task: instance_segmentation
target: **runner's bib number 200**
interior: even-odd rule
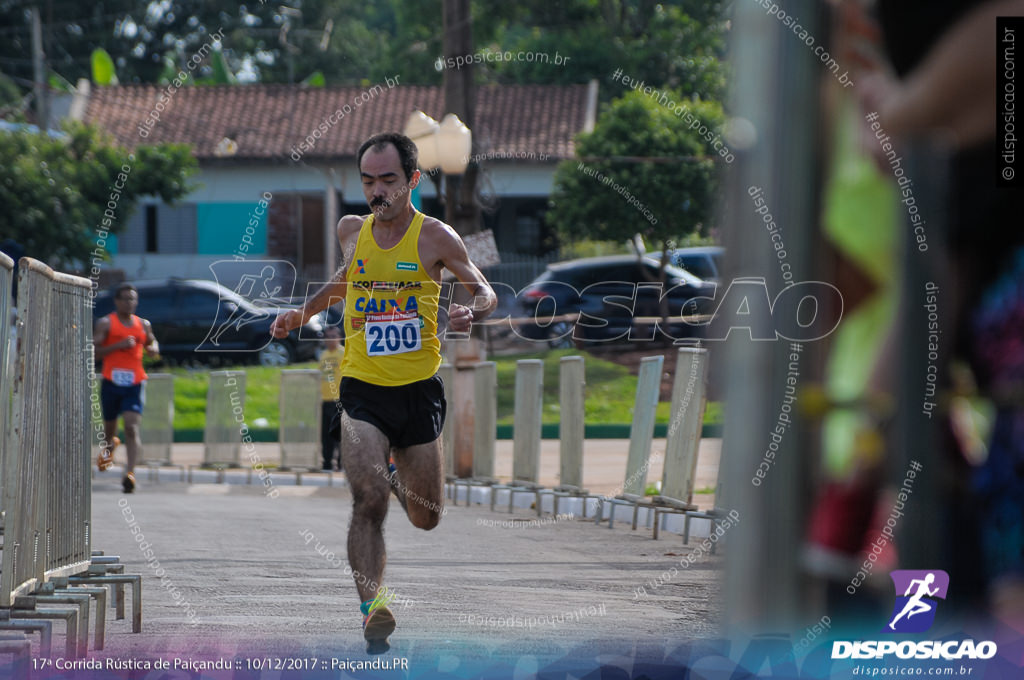
[[[396,313],[370,314],[365,315],[365,335],[368,356],[381,356],[401,354],[418,350],[422,348],[420,321],[417,312],[394,312]]]

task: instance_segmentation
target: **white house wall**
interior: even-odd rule
[[[203,185],[184,200],[190,202],[257,202],[264,191],[286,193],[291,192],[314,193],[325,190],[326,176],[324,168],[304,165],[291,166],[217,167],[204,167],[195,179]],[[487,163],[484,167],[496,195],[548,197],[552,190],[555,165],[547,163],[527,164]],[[360,178],[354,163],[346,163],[336,167],[335,185],[342,193],[342,201],[351,203],[363,200]],[[424,197],[436,196],[433,183],[425,177],[419,188]]]
[[[327,174],[324,167],[297,165],[263,166],[204,167],[193,180],[199,187],[181,202],[193,206],[248,203],[255,207],[267,191],[271,195],[300,193],[315,194],[324,192],[327,185]],[[124,271],[128,279],[161,278],[172,276],[194,278],[210,278],[209,263],[229,257],[231,253],[215,254],[119,253],[113,254],[111,266]],[[550,163],[512,163],[492,162],[485,164],[484,192],[498,196],[523,197],[545,197],[551,194],[555,165]],[[344,203],[363,203],[360,178],[354,163],[348,162],[336,168],[333,182]],[[425,177],[420,186],[421,197],[435,198],[435,186]],[[140,202],[129,223],[139,227],[145,202]],[[160,230],[166,230],[168,223],[165,210],[161,210]],[[246,256],[251,259],[265,257],[265,252],[249,251]],[[203,242],[203,234],[197,234],[197,241]]]

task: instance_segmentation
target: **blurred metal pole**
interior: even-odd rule
[[[763,197],[780,230],[795,283],[811,278],[811,247],[818,223],[821,163],[819,83],[828,73],[813,52],[797,35],[755,3],[736,3],[731,40],[733,74],[732,115],[747,122],[733,128],[743,136],[744,127],[754,133],[745,149],[738,149],[726,183],[723,224],[728,276],[764,276],[771,300],[784,288],[775,248],[748,191],[752,186],[764,189]],[[731,634],[787,628],[800,617],[802,578],[799,565],[805,514],[804,479],[808,472],[809,453],[802,446],[798,425],[789,426],[769,472],[759,487],[751,482],[770,442],[782,405],[790,348],[789,341],[752,342],[746,331],[733,332],[718,355],[719,375],[725,374],[727,423],[722,452],[722,498],[715,505],[739,512],[740,520],[729,532],[725,573],[726,629]],[[823,45],[825,41],[825,5],[811,0],[795,0],[784,7]],[[800,369],[805,378],[811,369],[806,358],[801,358]]]
[[[895,428],[896,443],[887,472],[889,482],[898,493],[912,469],[916,471],[896,534],[901,568],[923,568],[948,563],[941,553],[942,534],[947,526],[944,505],[940,504],[940,481],[949,476],[947,450],[940,434],[948,405],[940,397],[948,382],[948,360],[957,331],[949,324],[957,294],[948,281],[946,234],[947,189],[949,158],[946,151],[932,143],[914,140],[905,152],[906,176],[912,181],[913,195],[920,210],[925,250],[921,250],[907,206],[901,202],[898,206],[903,235],[902,272],[901,339],[899,353],[898,404]],[[935,295],[938,315],[938,352],[929,357],[929,310],[925,307],[926,290]],[[929,363],[937,370],[936,391],[929,398],[927,376]],[[915,460],[920,469],[911,468]],[[932,402],[931,410],[924,402]]]

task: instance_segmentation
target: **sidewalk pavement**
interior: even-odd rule
[[[715,635],[721,610],[719,575],[729,536],[715,555],[696,537],[685,547],[679,534],[665,533],[655,543],[649,529],[621,521],[611,529],[578,516],[537,514],[524,508],[493,513],[485,506],[446,505],[440,524],[428,533],[414,527],[394,500],[383,528],[388,559],[383,583],[398,593],[392,608],[398,625],[388,657],[407,661],[411,677],[512,677],[513,669],[569,666],[579,678],[611,658],[659,658],[673,673],[696,640]],[[207,672],[200,677],[289,677],[264,673],[289,669],[261,665],[317,658],[315,671],[330,675],[295,674],[296,678],[330,677],[340,661],[368,660],[346,545],[352,498],[346,485],[305,475],[301,486],[285,472],[271,475],[273,495],[257,479],[246,485],[243,471],[228,472],[228,483],[211,483],[214,473],[196,472],[197,483],[179,483],[178,472],[164,467],[158,484],[140,469],[136,494],[121,494],[121,466],[93,476],[91,549],[120,557],[128,572],[142,575],[142,633],[130,634],[129,620],[117,621],[108,611],[105,648],[89,656],[104,663],[229,659],[232,673]],[[584,478],[592,493],[617,494],[625,475],[628,440],[587,440]],[[695,488],[714,487],[717,476],[720,439],[701,440]],[[544,441],[541,458],[541,481],[557,483],[558,441]],[[186,466],[202,463],[203,444],[175,444],[172,461]],[[497,473],[508,479],[512,470],[512,441],[498,441]],[[660,478],[665,440],[654,440],[648,482]],[[266,464],[281,461],[277,444],[257,444],[257,453]],[[713,495],[695,496],[700,507],[712,507]]]
[[[400,596],[393,608],[398,624],[388,656],[408,657],[411,670],[442,671],[444,664],[461,664],[459,676],[470,666],[510,658],[508,672],[525,653],[548,659],[569,653],[599,656],[615,649],[626,655],[645,647],[660,655],[665,646],[714,634],[720,610],[719,571],[725,550],[713,556],[694,539],[685,547],[680,536],[667,533],[654,542],[649,529],[630,530],[628,522],[611,529],[577,517],[539,517],[525,510],[491,513],[486,506],[447,506],[440,525],[429,533],[412,527],[395,500],[384,526],[388,557],[384,582]],[[137,494],[122,495],[117,473],[102,473],[93,482],[92,548],[119,555],[128,572],[143,574],[143,633],[130,634],[127,622],[108,619],[107,648],[93,657],[148,659],[286,656],[365,658],[358,599],[345,553],[351,498],[347,488],[277,485],[274,497],[258,485],[148,483],[142,473]],[[626,442],[604,441],[587,449],[587,483],[597,490],[621,483]],[[187,462],[201,446],[175,446],[175,462]],[[555,479],[547,442],[541,472],[547,482]],[[511,472],[509,447],[499,447],[499,471]],[[706,459],[697,486],[709,485]],[[705,441],[702,450],[717,452],[717,443]]]

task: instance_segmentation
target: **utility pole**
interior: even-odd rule
[[[452,389],[453,449],[455,475],[461,477],[471,476],[476,424],[475,373],[472,367],[485,359],[485,347],[479,336],[450,342],[448,346],[449,360],[455,367]],[[480,213],[475,196],[478,165],[471,161],[462,175],[445,174],[445,221],[463,237],[480,231]],[[454,113],[472,130],[475,148],[475,93],[472,64],[467,64],[458,69],[443,68],[444,113]],[[472,55],[472,24],[469,0],[443,0],[443,49],[446,65],[448,57]],[[464,304],[469,304],[469,297],[463,286],[454,286],[452,301]],[[480,334],[477,326],[474,336]]]
[[[472,161],[462,176],[445,175],[446,221],[462,236],[480,231],[480,212],[475,199],[478,165]],[[475,126],[475,93],[473,64],[467,64],[457,69],[443,68],[443,85],[445,100],[445,113],[455,113],[471,131]],[[467,56],[473,53],[472,34],[472,20],[470,12],[470,0],[443,0],[443,50],[445,57]],[[474,136],[474,154],[476,145]]]
[[[49,113],[48,90],[45,79],[45,65],[42,38],[40,14],[37,6],[31,7],[32,55],[34,75],[33,82],[37,120],[40,129],[44,131],[49,128]]]

